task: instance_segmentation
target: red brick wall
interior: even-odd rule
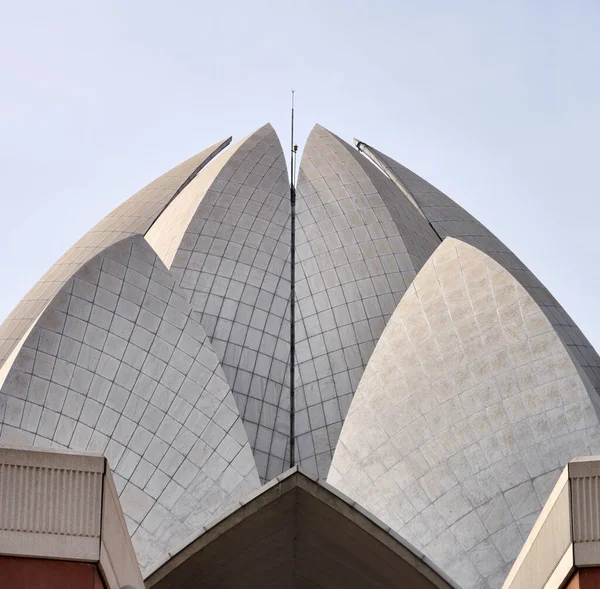
[[[577,570],[572,577],[571,578],[571,579],[565,587],[565,589],[580,589],[579,576],[579,574]]]
[[[6,589],[106,589],[95,564],[69,561],[34,558],[24,558],[4,556],[0,556],[0,588]]]
[[[565,589],[600,589],[600,567],[592,567],[590,568],[583,568],[577,570],[567,585]]]

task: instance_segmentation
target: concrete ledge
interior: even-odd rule
[[[64,451],[17,448],[9,446],[0,446],[0,555],[89,562],[97,564],[109,589],[117,589],[128,584],[138,589],[143,589],[143,582],[110,471],[105,458],[100,455]]]
[[[600,457],[582,457],[573,460],[567,464],[512,568],[504,584],[502,589],[557,589],[563,586],[579,567],[600,567]]]

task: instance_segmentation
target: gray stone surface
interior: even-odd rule
[[[165,267],[140,235],[120,241],[89,261],[64,285],[45,310],[27,338],[0,391],[0,443],[86,450],[104,454],[108,458],[140,565],[145,571],[212,517],[260,486],[252,452],[234,399],[219,362],[202,327],[194,320],[192,308],[176,287]]]
[[[463,589],[500,587],[562,468],[572,457],[600,452],[600,426],[589,394],[596,394],[585,374],[582,379],[570,355],[540,307],[513,276],[488,255],[457,239],[446,238],[409,287],[384,331],[366,369],[345,421],[327,481],[374,513],[443,568]]]
[[[289,411],[289,316],[290,274],[289,183],[284,156],[277,136],[271,125],[265,125],[240,143],[213,180],[191,219],[173,261],[171,272],[194,309],[196,320],[204,327],[220,360],[235,397],[254,452],[259,474],[264,481],[275,477],[288,467]]]
[[[600,401],[600,357],[587,339],[568,314],[544,286],[512,251],[475,218],[447,196],[416,174],[384,154],[366,145],[371,158],[386,169],[394,181],[406,191],[416,202],[423,213],[441,237],[451,236],[470,244],[486,253],[510,272],[528,292],[540,307],[571,355],[579,371],[583,370],[592,383],[598,394],[591,397],[598,410]]]
[[[304,468],[322,477],[326,476],[343,421],[365,366],[376,343],[395,307],[420,268],[440,242],[427,223],[392,182],[347,144],[317,124],[309,136],[303,155],[298,177],[297,204],[297,322],[296,329],[297,395],[296,408],[297,458]]]

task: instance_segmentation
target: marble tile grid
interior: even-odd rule
[[[272,479],[288,467],[289,411],[289,320],[290,270],[289,184],[283,152],[276,134],[269,124],[251,135],[243,142],[218,174],[198,207],[174,259],[171,271],[194,310],[196,319],[204,327],[220,360],[235,397],[255,455],[258,471],[263,482]]]
[[[391,188],[386,178],[363,157],[356,158],[351,147],[317,124],[308,138],[299,171],[297,209],[297,303],[296,352],[297,356],[296,409],[297,458],[303,467],[322,478],[326,476],[343,421],[365,366],[378,339],[394,309],[418,270],[389,210],[370,177],[379,177],[380,185],[386,184],[386,199],[391,199]],[[430,231],[428,225],[420,218],[412,227]]]
[[[172,277],[140,235],[113,245],[82,267],[54,298],[27,339],[0,392],[0,442],[100,452],[108,458],[140,565],[145,571],[209,519],[260,485],[252,453],[229,386],[202,327],[193,319],[191,307],[175,287]]]
[[[576,362],[585,372],[600,395],[600,357],[568,314],[544,286],[515,254],[483,225],[450,198],[419,176],[384,154],[371,148],[375,156],[392,170],[395,175],[407,188],[421,207],[425,214],[442,237],[449,236],[458,238],[487,253],[514,275],[540,306]],[[596,396],[593,399],[600,412],[600,398]]]
[[[327,481],[357,501],[421,550],[465,589],[499,589],[565,463],[574,457],[600,452],[600,427],[590,398],[591,382],[580,377],[571,357],[537,303],[511,274],[490,257],[460,240],[447,237],[418,275],[393,314],[366,369],[345,422]]]
[[[119,206],[87,233],[59,259],[18,304],[0,326],[0,367],[46,306],[70,277],[85,263],[105,248],[131,235],[144,233],[186,180],[230,142],[229,139],[215,144],[177,166],[152,182]]]
[[[370,160],[357,150],[347,145],[349,154],[358,162],[367,174],[388,210],[394,223],[403,239],[407,252],[411,259],[416,270],[420,270],[442,241],[423,214],[414,206],[388,176],[372,164]]]

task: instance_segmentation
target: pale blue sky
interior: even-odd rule
[[[358,137],[412,168],[467,208],[513,249],[557,297],[596,347],[600,349],[600,317],[596,308],[596,292],[600,284],[600,248],[596,228],[600,205],[597,177],[600,128],[600,3],[596,1],[447,1],[355,0],[139,1],[35,1],[3,2],[0,23],[0,201],[0,321],[70,245],[120,202],[172,166],[229,134],[239,138],[270,120],[287,148],[289,140],[289,89],[297,89],[297,137],[300,148],[315,121],[348,140]]]

